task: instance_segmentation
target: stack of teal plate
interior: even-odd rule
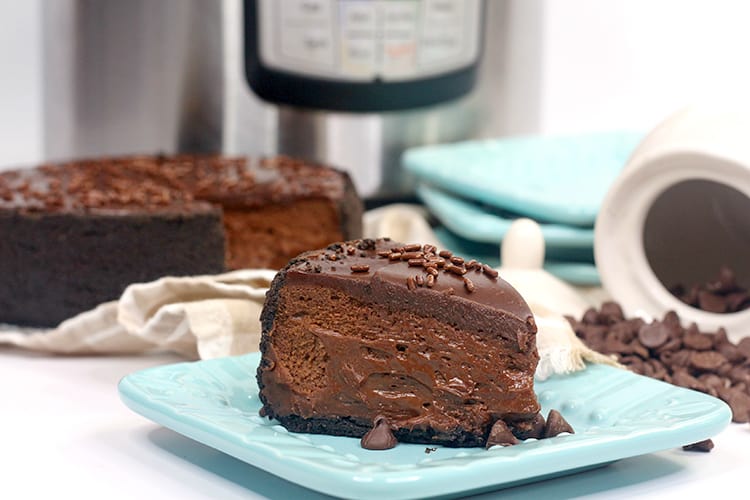
[[[435,228],[440,240],[447,248],[492,265],[499,265],[499,245],[513,220],[520,217],[532,218],[540,224],[546,243],[546,269],[560,278],[579,285],[595,285],[599,283],[593,257],[593,226],[601,203],[608,189],[644,135],[623,131],[582,135],[551,137],[544,136],[518,137],[429,146],[411,149],[403,157],[404,168],[417,178],[416,193],[440,225]]]

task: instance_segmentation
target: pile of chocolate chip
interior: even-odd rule
[[[750,422],[750,337],[746,337],[736,344],[729,340],[723,327],[713,334],[699,331],[695,323],[683,328],[677,314],[671,310],[661,319],[648,323],[638,318],[625,319],[621,307],[615,302],[606,302],[599,310],[589,309],[580,321],[568,318],[576,333],[590,348],[605,354],[615,354],[619,362],[634,372],[687,388],[703,392],[722,399],[732,408],[733,422]]]
[[[741,311],[750,308],[750,291],[736,282],[735,274],[731,268],[723,266],[715,279],[706,283],[694,284],[688,288],[681,284],[677,284],[670,289],[671,293],[684,303],[708,312],[719,313],[729,313]]]

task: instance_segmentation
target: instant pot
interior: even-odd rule
[[[503,133],[492,118],[502,112],[504,31],[507,26],[507,2],[473,0],[162,0],[61,0],[44,4],[45,157],[54,160],[96,155],[166,152],[222,152],[228,154],[290,154],[347,168],[364,198],[390,200],[410,195],[410,182],[400,169],[399,158],[406,147]]]

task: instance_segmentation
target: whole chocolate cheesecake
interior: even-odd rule
[[[51,327],[76,314],[118,297],[127,285],[168,276],[212,274],[238,268],[279,268],[300,252],[344,238],[360,236],[362,205],[347,174],[334,169],[287,158],[257,159],[233,158],[210,155],[105,158],[0,172],[0,323]]]
[[[429,245],[406,245],[385,239],[348,241],[300,255],[278,273],[269,290],[262,314],[261,360],[257,373],[263,415],[274,418],[291,431],[360,437],[386,424],[398,441],[453,446],[486,446],[491,429],[506,428],[519,438],[529,437],[539,429],[540,407],[533,389],[533,377],[538,362],[535,322],[529,308],[521,296],[491,268],[437,250]]]

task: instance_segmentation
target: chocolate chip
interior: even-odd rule
[[[712,371],[718,369],[722,364],[727,363],[727,359],[720,353],[713,351],[696,351],[691,354],[690,361],[690,366],[698,370],[705,371]]]
[[[750,308],[750,295],[747,289],[739,285],[736,280],[735,274],[731,268],[723,265],[715,279],[704,283],[693,284],[686,293],[684,285],[679,284],[669,289],[680,300],[692,306],[712,313],[728,313],[735,312]]]
[[[682,449],[686,451],[701,452],[710,452],[714,448],[714,444],[710,438],[706,440],[695,443],[683,446]]]
[[[712,335],[714,348],[722,345],[726,345],[730,344],[725,328],[721,327]]]
[[[746,309],[750,307],[750,293],[747,291],[742,291],[729,294],[726,297],[726,303],[728,312],[737,312]]]
[[[643,345],[648,348],[657,348],[665,343],[669,337],[669,331],[662,323],[656,322],[652,322],[651,324],[643,325],[638,332],[638,338]]]
[[[728,377],[735,383],[741,383],[750,384],[750,367],[740,366],[734,366],[728,373]]]
[[[620,305],[614,302],[609,301],[603,303],[600,308],[600,315],[604,320],[607,324],[613,324],[618,322],[624,320],[624,314],[622,309]]]
[[[548,414],[544,430],[544,437],[548,438],[556,436],[564,432],[574,434],[574,430],[570,425],[557,410],[552,409]]]
[[[685,328],[681,326],[679,316],[673,311],[667,312],[661,321],[654,321],[648,324],[636,319],[625,319],[608,325],[601,313],[592,308],[586,311],[581,321],[569,317],[570,323],[577,335],[590,347],[605,354],[614,354],[623,365],[633,372],[719,397],[728,403],[732,409],[735,421],[747,421],[750,417],[746,412],[750,405],[750,337],[744,338],[736,345],[730,341],[726,331],[722,328],[712,334],[700,331],[698,326],[694,323]],[[615,308],[610,306],[609,318],[616,318]],[[631,340],[631,332],[636,332]]]
[[[700,376],[699,380],[704,383],[707,387],[716,389],[723,388],[727,387],[728,381],[726,378],[720,377],[712,373],[707,373]]]
[[[362,437],[360,443],[362,448],[373,450],[383,450],[390,449],[396,446],[397,441],[390,428],[390,426],[387,420],[384,416],[377,416],[374,421],[373,428]]]
[[[505,446],[511,446],[519,443],[518,439],[513,434],[507,424],[502,419],[498,419],[493,425],[484,447],[489,448],[496,445]]]
[[[597,311],[593,308],[589,308],[584,314],[582,320],[583,324],[594,325],[598,324],[599,320],[599,315]]]
[[[730,407],[732,411],[732,421],[738,423],[745,423],[750,421],[750,396],[745,392],[733,387],[732,388],[719,389],[718,393],[721,399],[725,401]]]
[[[704,390],[706,387],[702,382],[689,374],[685,371],[677,371],[672,374],[672,379],[674,384],[687,388],[697,390]]]
[[[684,345],[689,348],[697,350],[707,350],[713,348],[713,340],[711,336],[707,334],[698,333],[696,328],[696,333],[690,333],[685,335],[682,340]]]
[[[750,358],[750,337],[745,337],[738,342],[736,347],[746,358]]]
[[[620,340],[611,336],[607,336],[604,343],[606,351],[612,353],[616,353],[621,354],[630,353],[631,351],[630,347],[626,344]]]
[[[610,329],[609,334],[617,338],[623,342],[629,344],[635,339],[638,332],[639,328],[634,328],[634,325],[627,321],[623,321],[618,323],[612,324]]]
[[[546,425],[545,420],[541,412],[535,415],[531,422],[529,431],[523,439],[529,438],[533,438],[540,439],[544,436],[544,432]]]
[[[644,359],[648,359],[650,355],[649,350],[636,340],[635,340],[628,345],[629,350],[634,354],[639,356]]]
[[[670,340],[658,348],[657,347],[657,352],[662,353],[666,351],[676,351],[683,347],[682,338],[675,338]]]
[[[727,266],[722,266],[719,271],[718,278],[714,281],[706,284],[706,289],[712,292],[723,294],[725,294],[737,291],[738,287],[736,281],[735,275],[732,269]]]
[[[670,327],[675,327],[679,330],[681,330],[681,323],[679,317],[675,311],[671,310],[666,313],[661,322]]]

